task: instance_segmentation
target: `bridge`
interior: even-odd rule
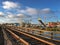
[[[59,40],[53,40],[53,37],[51,37],[51,39],[50,38],[46,38],[44,36],[38,36],[38,34],[41,35],[41,33],[45,32],[44,30],[39,30],[39,29],[23,28],[23,27],[17,27],[17,26],[7,26],[7,25],[2,25],[0,26],[0,32],[2,32],[0,33],[1,36],[0,36],[0,39],[1,41],[0,41],[0,45],[60,45],[60,41]],[[47,36],[48,34],[47,35],[44,35]],[[60,38],[59,36],[58,38]],[[49,35],[52,36],[52,35]],[[46,31],[47,32],[47,31]],[[49,32],[49,31],[48,32]]]

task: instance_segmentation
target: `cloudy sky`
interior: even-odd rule
[[[31,20],[31,23],[38,23],[37,19],[40,18],[42,18],[40,19],[44,22],[48,22],[52,21],[50,22],[54,21],[58,21],[56,20],[60,21],[60,0],[0,0],[0,23],[8,23],[6,22],[10,23],[14,22],[13,23],[17,22],[21,22],[23,20],[24,21]]]

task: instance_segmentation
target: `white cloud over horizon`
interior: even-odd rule
[[[26,19],[32,17],[32,16],[35,17],[35,16],[38,17],[38,14],[50,14],[50,13],[54,13],[52,11],[50,8],[43,8],[43,9],[40,9],[39,10],[37,8],[33,8],[28,6],[28,7],[24,6],[24,8],[21,8],[21,5],[15,2],[11,2],[11,1],[4,1],[4,2],[2,2],[2,7],[3,9],[8,10],[7,12],[0,12],[0,15],[3,15],[3,19],[5,17],[7,21],[9,22],[9,21],[14,21],[14,22],[16,21],[17,22],[21,21],[24,17]],[[14,12],[11,10],[10,9],[13,9],[14,10]],[[6,13],[5,15],[4,13]],[[14,9],[16,9],[14,10]],[[19,7],[20,7],[20,8]],[[16,11],[15,10],[16,10]],[[1,16],[0,17],[1,17]]]

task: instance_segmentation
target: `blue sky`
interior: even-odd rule
[[[31,19],[32,21],[30,22],[34,23],[38,23],[37,18],[40,17],[43,21],[44,23],[45,21],[48,22],[52,21],[50,22],[54,21],[54,22],[58,20],[59,22],[60,20],[60,0],[0,0],[0,23],[3,23],[10,22],[8,23],[13,22],[19,22],[20,21],[21,22],[23,18],[24,19],[27,20]],[[30,16],[30,17],[29,18],[29,16]],[[22,18],[22,19],[21,19],[21,18]]]

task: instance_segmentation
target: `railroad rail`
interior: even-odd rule
[[[24,45],[29,45],[29,43],[28,43],[24,40],[11,31],[7,29],[6,31],[8,31],[12,36],[14,38],[18,41]]]
[[[33,38],[34,40],[32,41],[37,40],[38,40],[38,43],[40,40],[40,44],[44,44],[42,43],[49,45],[56,45],[52,43],[46,41],[33,36],[25,33],[14,30],[13,32],[15,33],[21,37],[22,37],[22,38],[27,36],[27,40],[29,37],[31,41]],[[25,36],[21,36],[20,35],[22,34],[23,35]],[[29,40],[27,41],[28,43],[29,41]],[[37,43],[37,42],[36,41],[36,43]]]

